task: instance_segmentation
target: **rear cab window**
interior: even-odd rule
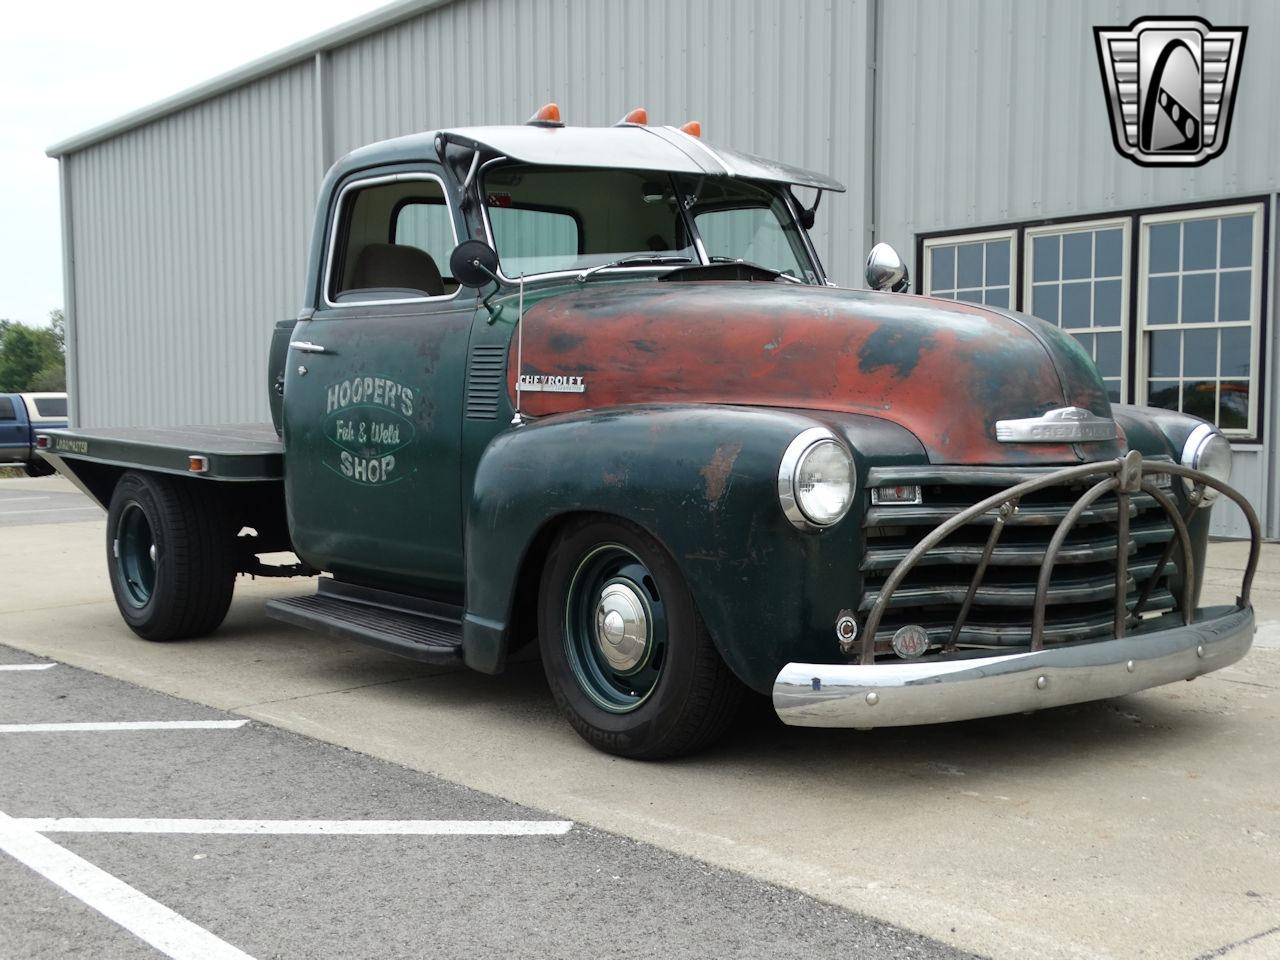
[[[17,419],[13,400],[9,397],[0,397],[0,421],[11,421]]]
[[[668,256],[698,263],[698,255],[681,210],[675,183],[669,173],[611,169],[545,167],[506,162],[485,173],[482,188],[492,238],[504,277],[575,271],[606,264],[628,256]]]
[[[34,399],[35,410],[40,418],[49,419],[64,419],[67,415],[67,397],[43,397]]]

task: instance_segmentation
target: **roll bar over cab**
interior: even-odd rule
[[[42,454],[107,509],[107,559],[120,614],[140,637],[162,641],[213,631],[225,615],[236,575],[326,574],[314,595],[270,601],[269,616],[420,659],[498,673],[514,648],[537,637],[553,696],[576,730],[600,749],[640,758],[697,750],[725,730],[745,689],[768,694],[788,724],[869,727],[994,715],[1108,697],[1213,670],[1243,656],[1254,632],[1248,591],[1259,543],[1253,510],[1226,482],[1231,450],[1213,427],[1179,413],[1111,404],[1091,360],[1059,329],[1006,309],[903,295],[906,267],[882,244],[867,260],[872,292],[831,285],[808,234],[822,192],[844,189],[825,176],[709,145],[686,130],[646,125],[635,113],[613,128],[568,128],[547,110],[526,126],[446,130],[369,145],[334,165],[320,194],[301,313],[274,330],[268,385],[273,424],[264,427],[81,429],[41,437]],[[1198,606],[1209,509],[1223,495],[1246,510],[1255,544],[1238,603],[1219,609]],[[279,568],[261,558],[286,549],[300,562]]]

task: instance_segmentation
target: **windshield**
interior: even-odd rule
[[[808,282],[818,282],[797,227],[784,200],[777,194],[752,183],[721,177],[673,177],[670,173],[623,170],[560,168],[511,163],[497,166],[486,173],[481,187],[502,272],[508,278],[560,271],[583,271],[632,257],[638,262],[618,268],[643,268],[644,259],[661,258],[664,268],[704,262],[693,239],[698,232],[710,262],[747,261]]]
[[[776,193],[740,179],[720,178],[687,178],[680,186],[691,199],[689,210],[710,262],[745,261],[809,283],[819,282],[805,247],[801,233],[785,201]]]

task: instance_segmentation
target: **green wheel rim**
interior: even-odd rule
[[[646,701],[658,684],[666,657],[668,638],[665,607],[653,575],[636,554],[620,544],[607,544],[594,548],[582,561],[571,580],[566,601],[564,627],[564,644],[569,664],[581,689],[601,708],[614,713],[629,713]]]
[[[134,607],[141,608],[149,602],[155,589],[157,548],[151,526],[142,508],[136,503],[129,503],[122,512],[117,523],[113,547],[116,569],[126,600]]]

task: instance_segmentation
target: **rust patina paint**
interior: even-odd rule
[[[899,424],[918,436],[933,462],[961,464],[1058,463],[1115,455],[1116,445],[1011,444],[995,441],[995,420],[1030,417],[1071,403],[1110,417],[1102,383],[1073,342],[1037,320],[1013,318],[978,306],[925,298],[777,283],[655,282],[590,283],[540,301],[524,317],[524,374],[584,376],[584,393],[523,393],[523,408],[533,416],[627,404],[663,402],[722,403],[871,414]],[[515,362],[511,357],[509,387],[514,398]]]

